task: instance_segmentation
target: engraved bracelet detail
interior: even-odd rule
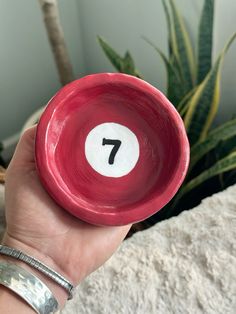
[[[51,292],[45,284],[37,277],[28,271],[12,263],[3,261],[5,262],[0,262],[0,284],[6,287],[15,293],[22,298],[34,309],[36,313],[41,314],[50,314],[55,313],[59,310],[59,305],[57,301]]]
[[[73,298],[74,287],[73,286],[69,281],[57,272],[35,258],[26,254],[21,251],[4,245],[0,245],[0,254],[2,254],[22,261],[36,269],[45,275],[50,278],[66,290],[69,294],[68,299],[69,300]]]

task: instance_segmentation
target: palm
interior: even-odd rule
[[[120,243],[128,231],[130,226],[118,227],[97,227],[81,221],[73,217],[55,203],[43,188],[39,181],[34,162],[34,139],[35,129],[31,129],[25,136],[18,147],[16,154],[7,172],[6,190],[7,218],[8,231],[9,235],[14,237],[18,240],[39,250],[45,250],[50,257],[60,263],[60,267],[65,270],[74,281],[77,281],[98,267],[108,259]]]

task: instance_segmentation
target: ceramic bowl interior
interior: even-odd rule
[[[39,122],[36,139],[36,160],[39,174],[44,185],[53,198],[64,208],[74,215],[88,222],[101,225],[119,225],[136,222],[144,219],[161,209],[175,194],[182,182],[187,170],[189,158],[189,146],[182,121],[175,109],[161,92],[145,82],[132,77],[120,74],[98,74],[73,82],[64,88],[51,100]],[[131,171],[123,176],[116,177],[101,175],[88,162],[85,151],[86,140],[91,130],[105,123],[112,123],[126,127],[136,136],[139,144],[139,154],[137,162]],[[134,151],[127,149],[127,156],[132,156]],[[95,146],[93,154],[99,158],[99,154]],[[105,136],[109,139],[109,133]]]

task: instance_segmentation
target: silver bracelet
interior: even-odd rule
[[[7,262],[3,261],[5,262],[0,262],[0,284],[6,287],[11,290],[22,298],[39,314],[49,314],[54,313],[58,310],[59,306],[57,301],[51,292],[45,284],[38,278],[34,275],[22,268],[12,263]]]
[[[36,269],[41,272],[54,281],[66,290],[69,294],[68,299],[69,300],[73,298],[74,287],[73,286],[68,280],[58,273],[35,258],[28,255],[24,253],[19,250],[3,245],[0,245],[0,254],[1,254],[12,257],[22,261]]]

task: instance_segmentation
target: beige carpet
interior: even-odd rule
[[[202,204],[190,211],[183,213],[179,216],[163,222],[146,231],[138,233],[124,243],[109,261],[97,271],[88,277],[77,289],[74,299],[68,302],[61,314],[146,314],[209,313],[236,314],[236,185],[224,191],[204,200]]]

